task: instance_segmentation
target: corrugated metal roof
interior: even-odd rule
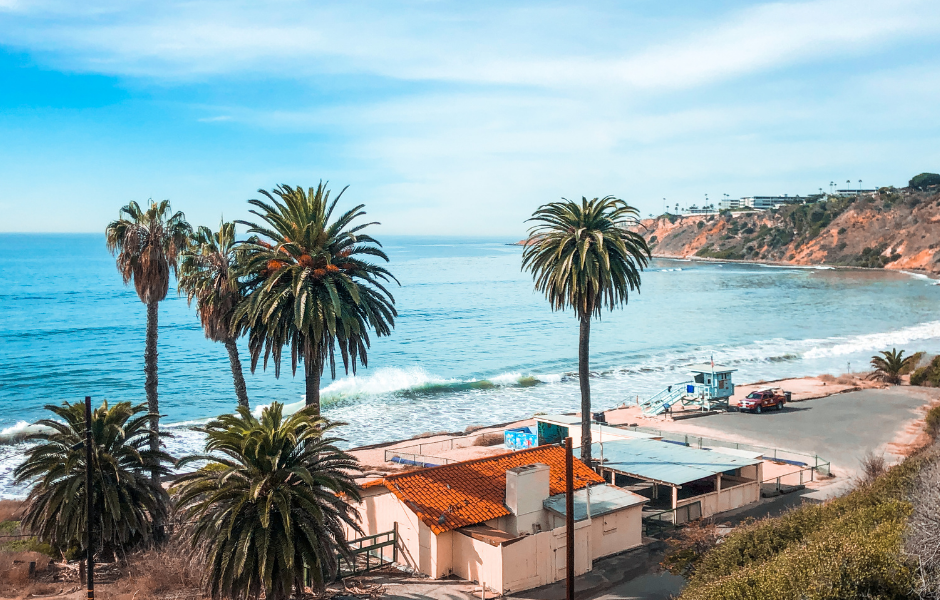
[[[592,435],[599,435],[604,439],[611,437],[615,437],[637,439],[655,439],[661,437],[653,434],[593,423],[591,426],[592,430]],[[534,416],[535,420],[552,424],[570,427],[575,426],[580,427],[582,422],[580,417],[574,415],[552,414]]]
[[[608,441],[603,444],[603,467],[640,478],[677,486],[720,473],[763,462],[758,458],[749,458],[737,456],[653,440]],[[592,456],[599,459],[601,455],[600,444],[594,443],[592,447]]]
[[[648,502],[647,498],[631,492],[607,485],[590,486],[590,498],[591,516],[594,518],[630,507]],[[576,522],[587,518],[587,489],[574,491],[574,514]],[[562,516],[566,515],[566,494],[562,493],[550,497],[543,501],[543,507]]]

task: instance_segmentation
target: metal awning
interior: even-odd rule
[[[598,517],[648,502],[648,499],[637,494],[608,485],[599,485],[590,487],[590,513],[592,518]],[[587,501],[588,489],[574,491],[574,517],[577,522],[587,518]],[[566,516],[566,494],[563,493],[549,497],[543,501],[544,508],[561,516]]]
[[[654,440],[607,441],[603,445],[604,468],[637,478],[673,486],[678,486],[721,473],[760,463],[760,458],[752,458],[690,447]],[[594,443],[592,447],[592,457],[599,459],[602,454],[600,444]]]

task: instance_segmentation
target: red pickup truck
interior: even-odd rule
[[[790,393],[782,391],[778,389],[767,389],[752,392],[745,398],[740,401],[738,407],[740,411],[750,411],[759,414],[766,408],[773,408],[777,410],[781,410],[783,406],[790,398]]]

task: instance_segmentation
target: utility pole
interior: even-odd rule
[[[575,566],[574,505],[573,462],[572,437],[565,437],[566,463],[566,577],[566,600],[574,600],[575,596],[574,580],[575,574]]]
[[[94,600],[94,552],[92,547],[93,539],[92,531],[94,520],[94,508],[92,474],[92,467],[93,455],[91,421],[91,396],[85,396],[85,448],[86,462],[85,471],[86,517],[86,566],[87,600]]]

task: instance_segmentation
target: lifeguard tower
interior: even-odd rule
[[[720,408],[727,408],[729,400],[734,392],[734,386],[731,374],[737,370],[707,363],[698,365],[692,365],[687,370],[693,375],[691,380],[669,386],[640,405],[645,415],[652,416],[662,414],[679,403],[684,407],[695,406],[704,411]]]

